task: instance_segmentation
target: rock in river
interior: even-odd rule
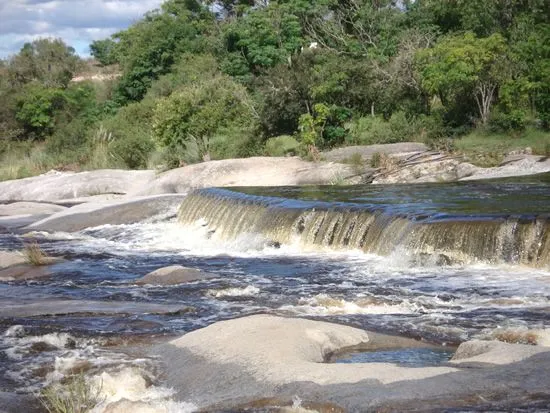
[[[137,280],[135,283],[139,285],[151,284],[152,285],[172,285],[206,279],[215,277],[215,275],[210,273],[204,272],[197,269],[175,265],[171,266],[160,268],[152,272]]]
[[[405,411],[449,408],[481,403],[485,400],[503,400],[512,404],[530,398],[550,397],[548,374],[550,367],[550,349],[545,347],[500,343],[493,345],[470,343],[467,349],[459,350],[456,360],[436,366],[406,367],[390,363],[367,363],[345,364],[325,363],[330,354],[354,346],[373,351],[387,347],[419,345],[416,341],[377,334],[355,328],[325,322],[265,315],[256,315],[232,320],[219,322],[202,329],[194,331],[155,349],[155,353],[163,358],[167,367],[168,385],[177,390],[177,397],[194,403],[208,411],[215,411],[264,398],[292,399],[296,394],[302,399],[338,405],[348,411]]]

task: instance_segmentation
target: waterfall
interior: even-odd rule
[[[438,264],[472,262],[505,263],[525,265],[542,268],[550,268],[550,222],[548,217],[513,217],[453,216],[392,214],[385,210],[338,203],[289,201],[281,198],[254,196],[221,189],[201,189],[193,192],[186,197],[180,206],[178,217],[180,223],[190,225],[201,220],[213,236],[222,240],[231,240],[243,234],[259,234],[275,244],[296,243],[305,248],[321,247],[337,250],[358,250],[384,256],[404,252],[415,261],[432,260]]]

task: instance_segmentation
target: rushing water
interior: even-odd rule
[[[108,371],[110,376],[103,376],[105,384],[128,372],[120,366],[145,372],[155,381],[157,365],[145,355],[142,347],[222,320],[255,313],[267,313],[323,319],[388,333],[403,335],[450,346],[472,338],[512,337],[520,341],[547,340],[550,321],[550,182],[546,178],[534,180],[434,185],[278,188],[252,188],[229,190],[203,190],[189,196],[176,216],[126,225],[93,227],[76,233],[31,234],[46,252],[67,259],[51,268],[52,276],[41,281],[0,283],[0,351],[0,390],[30,392],[84,365],[97,374]],[[216,274],[216,278],[173,286],[138,286],[133,281],[155,269],[175,263]],[[0,231],[0,249],[20,249],[26,236]],[[445,353],[426,353],[410,357],[427,357],[428,363]],[[166,389],[157,388],[155,397],[166,397]]]

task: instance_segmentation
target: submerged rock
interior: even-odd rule
[[[13,281],[18,281],[48,277],[51,274],[47,266],[63,261],[63,258],[44,256],[39,257],[40,264],[31,264],[25,254],[20,252],[0,251],[0,282]]]
[[[503,343],[463,343],[453,362],[434,367],[409,368],[387,363],[330,364],[324,362],[330,354],[356,345],[371,351],[392,347],[405,347],[420,344],[412,340],[376,334],[350,327],[318,321],[284,318],[265,315],[257,315],[228,321],[219,322],[158,347],[154,351],[166,361],[168,385],[174,388],[180,398],[193,401],[201,408],[230,408],[265,398],[291,399],[295,394],[305,400],[314,400],[319,403],[331,403],[350,411],[385,409],[389,411],[407,411],[417,409],[467,406],[492,400],[506,399],[507,403],[521,402],[526,397],[550,397],[547,374],[550,364],[550,349],[538,346],[514,345]]]
[[[173,285],[211,278],[215,277],[215,274],[204,272],[198,269],[190,268],[177,265],[160,268],[135,281],[136,285],[143,285],[147,284],[156,285]]]
[[[26,280],[44,278],[49,276],[52,274],[46,266],[37,266],[29,264],[21,264],[0,270],[0,282],[13,281],[22,281]]]

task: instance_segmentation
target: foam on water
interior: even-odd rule
[[[228,297],[249,297],[257,295],[260,293],[260,288],[250,285],[243,288],[230,288],[219,290],[209,290],[207,293],[217,298]]]
[[[380,300],[376,300],[365,298],[359,298],[355,301],[347,301],[343,299],[335,298],[327,294],[322,293],[312,297],[304,298],[300,299],[297,305],[283,305],[280,310],[309,315],[337,315],[378,314],[412,314],[423,310],[413,303],[405,302],[395,304],[380,302]]]

